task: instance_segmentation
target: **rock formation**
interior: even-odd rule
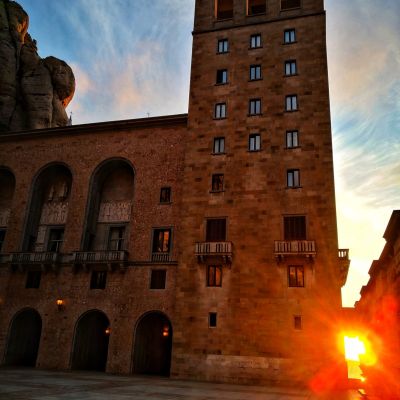
[[[63,61],[53,57],[42,59],[38,56],[36,43],[27,32],[29,23],[29,16],[18,3],[8,0],[0,0],[0,131],[14,131],[28,129],[34,129],[63,126],[67,125],[68,119],[65,109],[73,97],[75,86],[75,79],[71,68]]]

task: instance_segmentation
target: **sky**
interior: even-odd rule
[[[352,306],[359,297],[360,287],[368,281],[368,271],[373,259],[378,259],[385,242],[382,237],[393,209],[400,209],[400,0],[325,0],[327,15],[327,41],[338,226],[339,248],[350,248],[351,265],[346,286],[342,289],[343,306]],[[77,83],[75,96],[68,108],[75,124],[184,113],[188,108],[194,0],[18,0],[30,16],[29,34],[37,40],[40,57],[54,56],[67,62],[73,69]]]

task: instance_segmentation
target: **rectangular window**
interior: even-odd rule
[[[306,240],[306,216],[290,216],[284,218],[284,241],[299,240]]]
[[[296,41],[296,33],[295,29],[289,29],[284,31],[284,43],[286,44],[295,43]]]
[[[250,80],[259,80],[262,78],[261,75],[261,65],[253,65],[251,66],[250,67]]]
[[[166,285],[166,270],[152,270],[151,273],[150,289],[165,289]]]
[[[52,228],[54,229],[50,229],[48,242],[47,251],[50,252],[60,252],[61,247],[63,242],[64,233],[64,229],[62,228]]]
[[[286,111],[294,111],[298,110],[298,106],[297,95],[288,95],[290,96],[286,96]]]
[[[219,20],[229,19],[233,18],[233,0],[216,0],[216,18]]]
[[[261,34],[255,34],[250,36],[250,47],[251,49],[258,48],[262,47],[261,36]]]
[[[120,226],[116,227],[110,227],[109,232],[108,239],[108,243],[107,250],[114,251],[119,251],[123,250],[124,246],[125,227],[123,226]]]
[[[247,14],[249,15],[253,15],[262,14],[266,13],[266,0],[248,0],[248,7]]]
[[[227,69],[219,69],[221,70],[217,70],[216,80],[216,84],[226,84],[228,81],[228,73]]]
[[[249,115],[253,115],[252,116],[261,114],[261,99],[251,99],[249,102]]]
[[[217,103],[215,106],[215,118],[217,119],[221,119],[226,118],[226,103]]]
[[[229,43],[228,39],[219,39],[217,43],[217,53],[220,54],[227,53],[229,50]]]
[[[302,328],[302,317],[297,315],[298,316],[294,316],[294,328],[297,330],[301,330]]]
[[[33,288],[33,289],[37,289],[40,287],[41,275],[41,271],[28,271],[27,274],[26,285],[24,286],[28,289]]]
[[[281,10],[286,10],[296,8],[300,8],[301,6],[301,0],[281,0]]]
[[[214,328],[217,327],[217,313],[215,312],[210,312],[209,315],[209,326],[210,328]]]
[[[212,177],[212,192],[220,192],[224,190],[224,175],[222,174],[213,174]]]
[[[206,242],[222,242],[226,241],[226,220],[225,218],[221,219],[209,219],[207,220],[206,231]]]
[[[300,187],[300,171],[297,169],[287,170],[287,187],[290,188],[295,188]]]
[[[3,245],[5,238],[6,230],[4,229],[0,229],[0,252],[2,251]]]
[[[153,253],[169,253],[170,251],[170,245],[171,229],[154,229],[153,238],[153,245],[152,249]]]
[[[90,289],[105,289],[106,285],[107,275],[107,271],[92,271],[90,283]]]
[[[249,151],[257,151],[261,150],[261,138],[260,134],[251,134],[249,137]]]
[[[294,148],[299,147],[299,135],[298,131],[287,131],[286,134],[286,146],[289,150],[289,148]]]
[[[162,187],[160,193],[160,203],[171,203],[171,187]]]
[[[290,60],[285,62],[285,75],[287,76],[296,75],[297,73],[297,64],[295,60]]]
[[[225,138],[223,137],[216,137],[215,139],[214,137],[213,152],[215,154],[220,154],[225,152]]]
[[[304,287],[304,267],[299,265],[288,266],[288,281],[289,287]]]
[[[221,287],[222,285],[222,266],[217,266],[211,265],[207,267],[207,286],[210,287]]]

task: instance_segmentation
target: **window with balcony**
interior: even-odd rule
[[[217,103],[215,106],[215,111],[214,115],[215,119],[222,119],[226,118],[226,103]]]
[[[247,14],[250,15],[265,14],[266,12],[266,0],[248,0],[247,5],[248,6],[247,10]]]
[[[0,253],[2,252],[3,244],[5,239],[6,231],[5,229],[0,229]]]
[[[300,170],[296,169],[292,169],[287,171],[287,187],[290,188],[299,188],[300,186]]]
[[[295,43],[296,41],[296,33],[295,29],[288,29],[284,31],[284,43],[287,44]]]
[[[233,0],[216,0],[215,5],[216,3],[216,13],[215,11],[216,19],[219,20],[229,19],[233,18]]]
[[[299,240],[306,240],[306,216],[285,216],[284,219],[284,241]]]
[[[107,271],[92,271],[91,276],[90,285],[90,289],[105,289],[106,285],[107,275]]]
[[[261,99],[251,99],[249,102],[249,114],[250,116],[261,115]]]
[[[207,220],[206,229],[206,242],[222,242],[226,241],[226,219],[224,218],[216,218],[214,219],[209,219]]]
[[[150,289],[165,289],[166,285],[166,270],[162,269],[158,269],[156,270],[152,270],[151,273],[150,285]]]
[[[290,96],[286,96],[285,108],[287,112],[296,111],[298,110],[298,104],[297,95],[288,95]]]
[[[108,243],[107,250],[114,251],[120,251],[124,249],[124,245],[125,227],[123,226],[120,226],[116,227],[110,227],[109,232],[108,239]]]
[[[288,76],[296,75],[297,73],[297,65],[296,60],[288,60],[290,61],[285,61],[285,75]]]
[[[222,266],[209,265],[207,268],[207,286],[210,287],[221,287],[222,285]]]
[[[209,327],[212,328],[216,328],[217,326],[217,313],[215,312],[210,312],[209,315]]]
[[[223,137],[216,137],[215,139],[214,137],[213,149],[213,153],[216,154],[223,154],[225,151],[225,138]]]
[[[251,81],[258,80],[262,79],[261,69],[261,65],[251,65],[250,68],[250,79]]]
[[[261,48],[262,46],[261,34],[255,34],[250,36],[250,48],[253,49],[257,48]]]
[[[63,241],[64,235],[64,228],[51,228],[49,232],[48,242],[47,249],[48,252],[54,252],[56,253],[60,252]]]
[[[171,187],[162,187],[160,191],[160,203],[163,204],[167,204],[171,203]]]
[[[162,254],[166,255],[169,254],[170,250],[171,229],[154,229],[153,234],[153,244],[152,248],[153,254]]]
[[[229,43],[228,39],[219,39],[217,43],[217,53],[219,54],[228,53],[229,51]]]
[[[296,129],[295,131],[287,131],[286,134],[286,148],[290,149],[293,148],[299,147],[299,133]]]
[[[224,191],[224,174],[213,174],[212,177],[212,184],[211,191],[214,192],[220,192]]]
[[[281,0],[281,10],[288,10],[301,7],[301,0]]]
[[[219,69],[218,71],[217,69],[216,80],[216,84],[219,85],[227,84],[228,82],[228,70],[226,69]]]
[[[249,137],[249,151],[253,152],[256,151],[260,151],[261,149],[261,138],[260,134],[251,134]]]
[[[40,287],[41,275],[41,271],[32,271],[32,270],[27,272],[27,277],[26,281],[25,288],[30,289],[37,289]]]
[[[292,266],[288,266],[288,283],[289,287],[304,287],[304,267],[300,265],[290,265]]]

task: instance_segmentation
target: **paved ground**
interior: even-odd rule
[[[289,388],[247,386],[208,383],[172,380],[164,378],[129,376],[115,376],[102,373],[80,372],[62,372],[44,371],[33,369],[0,369],[0,399],[15,400],[126,400],[174,400],[178,399],[197,400],[276,400],[281,399],[286,400],[350,400],[361,399],[356,391],[340,392],[318,397],[303,389]]]

